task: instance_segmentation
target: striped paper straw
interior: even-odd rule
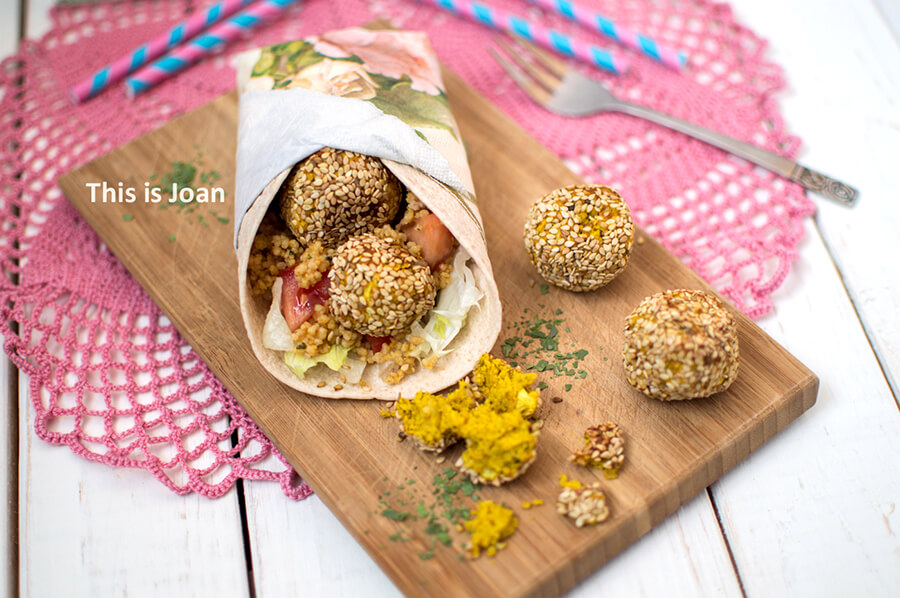
[[[495,29],[517,36],[568,56],[576,58],[614,73],[623,73],[627,68],[627,63],[620,54],[574,39],[561,32],[547,28],[526,18],[479,3],[466,0],[417,0],[421,2],[427,2],[445,10]]]
[[[69,90],[70,96],[74,103],[84,102],[111,85],[115,84],[127,75],[149,62],[157,58],[184,41],[207,29],[215,23],[233,14],[239,9],[256,0],[224,0],[180,23],[167,32],[142,45],[129,54],[107,65],[89,77],[79,82]]]
[[[173,49],[161,59],[145,67],[126,79],[126,94],[131,98],[144,92],[190,66],[200,59],[240,36],[245,32],[276,16],[288,6],[298,0],[262,0],[185,44]]]
[[[611,19],[589,8],[580,5],[570,0],[527,0],[532,3],[561,15],[586,27],[594,30],[624,45],[632,48],[653,59],[674,69],[680,69],[686,64],[686,54],[667,47],[640,33],[617,24]]]

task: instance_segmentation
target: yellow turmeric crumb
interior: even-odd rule
[[[522,508],[527,510],[536,507],[541,506],[545,503],[540,499],[534,499],[536,500],[522,502],[521,505]]]
[[[472,518],[464,523],[465,530],[472,534],[472,539],[468,551],[471,558],[478,558],[483,550],[491,557],[495,555],[498,550],[506,546],[504,540],[510,536],[517,530],[518,520],[512,510],[502,505],[496,504],[489,500],[485,500],[480,502]]]
[[[379,412],[382,418],[386,419],[393,418],[395,414],[391,411],[387,409],[381,409]]]
[[[569,480],[565,474],[561,474],[559,483],[561,487],[565,488],[576,489],[580,489],[584,486],[578,481],[573,479]]]
[[[472,410],[467,421],[460,427],[460,435],[466,439],[466,448],[457,462],[457,466],[466,473],[477,483],[498,485],[518,477],[536,457],[537,429],[517,410],[498,414],[486,403]]]
[[[539,391],[531,389],[531,385],[535,382],[537,375],[533,373],[524,373],[510,366],[500,358],[493,358],[488,354],[483,354],[472,373],[472,381],[482,395],[485,403],[491,406],[493,411],[500,413],[518,410],[527,418],[532,417],[540,405],[540,396]]]
[[[402,431],[415,439],[424,450],[439,451],[443,449],[459,437],[461,427],[467,421],[470,409],[475,405],[468,383],[464,380],[459,382],[458,388],[446,396],[436,395],[419,391],[412,400],[401,398],[396,402],[395,415],[400,421]]]

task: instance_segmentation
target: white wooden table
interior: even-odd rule
[[[788,129],[804,138],[802,161],[861,189],[860,205],[851,211],[817,198],[820,213],[806,223],[806,237],[788,280],[774,295],[775,310],[758,323],[821,377],[818,404],[756,453],[575,589],[573,596],[702,596],[896,596],[900,595],[900,423],[896,393],[900,387],[900,96],[900,0],[731,0],[739,19],[771,42],[770,56],[785,68],[790,87],[780,98]],[[9,541],[0,545],[0,588],[26,596],[357,596],[393,596],[398,591],[315,496],[297,504],[286,499],[276,484],[250,483],[219,500],[176,496],[143,471],[116,470],[84,461],[34,437],[26,379],[0,359],[0,388],[8,388],[10,401],[0,418],[8,434],[0,448],[9,516],[0,522]],[[2,0],[0,8],[0,57],[12,53],[21,34],[36,38],[49,28],[49,0]]]

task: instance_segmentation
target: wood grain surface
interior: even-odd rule
[[[627,271],[603,290],[588,294],[573,294],[551,287],[545,295],[522,247],[521,232],[527,207],[540,195],[577,179],[561,162],[456,77],[445,72],[449,96],[467,146],[507,326],[530,314],[552,315],[559,308],[570,329],[560,340],[590,351],[582,366],[590,373],[585,380],[543,377],[547,384],[538,459],[523,478],[500,489],[483,489],[480,497],[512,505],[522,521],[518,532],[496,558],[461,562],[453,550],[437,548],[434,559],[422,560],[417,555],[428,547],[423,539],[394,543],[388,538],[404,526],[379,515],[379,495],[410,479],[429,489],[434,475],[447,466],[397,440],[395,422],[379,418],[377,402],[316,400],[293,391],[271,379],[254,360],[238,312],[231,224],[222,224],[210,215],[213,209],[230,217],[236,125],[236,96],[225,96],[59,179],[63,191],[277,446],[372,557],[407,595],[556,595],[569,588],[657,524],[810,407],[816,399],[817,377],[738,312],[742,371],[729,391],[713,398],[675,404],[654,402],[633,391],[623,379],[620,355],[624,318],[644,296],[670,287],[709,288],[696,275],[641,230]],[[626,433],[627,461],[618,480],[600,480],[611,501],[612,518],[595,528],[579,530],[552,510],[561,472],[586,482],[603,477],[566,461],[588,424],[616,420]],[[129,204],[93,204],[86,183],[123,181],[140,187],[153,173],[164,172],[173,160],[190,160],[200,150],[206,165],[220,171],[229,197],[226,206],[204,206],[191,214],[140,202]],[[523,511],[520,502],[541,498],[549,506]]]

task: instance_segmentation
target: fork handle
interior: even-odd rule
[[[858,198],[858,192],[855,188],[797,163],[789,159],[774,153],[694,124],[639,105],[619,101],[613,109],[620,112],[645,119],[703,141],[765,168],[825,197],[847,206],[853,206]]]

